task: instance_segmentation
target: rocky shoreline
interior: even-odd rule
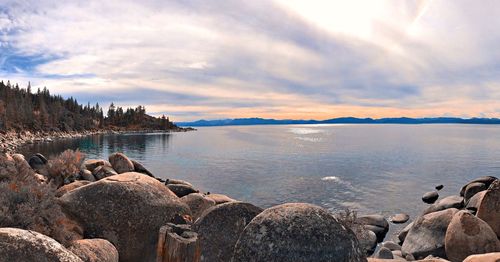
[[[145,130],[113,129],[92,130],[84,131],[57,131],[41,132],[21,131],[19,132],[11,131],[0,133],[0,153],[14,153],[18,147],[28,144],[50,142],[60,139],[66,139],[77,138],[94,135],[105,134],[113,134],[136,133],[168,132],[184,132],[197,130],[193,128],[179,128],[168,130]]]
[[[138,162],[121,153],[114,153],[107,159],[84,159],[80,153],[67,151],[55,159],[47,159],[38,153],[26,160],[19,154],[2,154],[0,160],[0,189],[3,197],[11,197],[19,202],[20,194],[34,194],[34,200],[26,203],[41,203],[42,210],[29,209],[21,215],[16,213],[9,225],[2,216],[9,216],[8,210],[0,214],[0,261],[36,261],[43,257],[45,261],[272,261],[465,261],[500,261],[500,181],[495,177],[482,177],[469,182],[453,196],[440,198],[438,191],[444,186],[438,185],[435,190],[423,195],[422,200],[430,205],[418,217],[412,218],[405,214],[395,214],[389,218],[376,214],[358,216],[353,212],[333,214],[323,208],[305,203],[287,203],[265,209],[218,194],[201,192],[192,184],[169,175],[167,179],[162,179]],[[394,240],[385,240],[390,224],[407,224]],[[40,215],[43,220],[30,223],[17,223]],[[14,213],[26,207],[21,203],[10,211]],[[42,212],[50,208],[50,214]]]

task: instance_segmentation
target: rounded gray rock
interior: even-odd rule
[[[195,189],[191,186],[183,184],[168,184],[167,187],[174,193],[179,197],[183,197],[190,194],[194,193],[198,193],[199,191]]]
[[[487,223],[493,230],[500,239],[500,180],[496,180],[491,184],[489,188],[484,195],[479,206],[477,210],[477,217],[481,219]]]
[[[188,205],[193,215],[193,220],[196,221],[205,210],[211,207],[216,205],[215,201],[209,198],[202,194],[198,193],[193,193],[180,198],[180,201]]]
[[[399,224],[407,222],[409,219],[409,215],[407,214],[402,213],[398,214],[392,215],[389,219],[392,223]]]
[[[155,179],[139,173],[130,172],[108,177],[71,191],[61,197],[60,202],[64,211],[76,219],[85,229],[85,236],[92,238],[101,238],[109,240],[117,248],[121,262],[132,261],[155,261],[158,234],[160,227],[170,222],[175,215],[191,215],[189,207],[183,203],[166,187]]]
[[[431,191],[426,193],[422,196],[422,201],[428,204],[432,204],[433,203],[439,198],[439,194],[435,191]]]
[[[249,223],[241,235],[236,245],[232,261],[279,261],[283,262],[292,261],[296,262],[307,261],[314,261],[318,262],[327,261],[366,261],[364,254],[353,232],[338,221],[327,211],[315,205],[300,203],[290,203],[272,207],[263,211]]]
[[[86,169],[81,169],[80,172],[80,177],[84,180],[92,182],[95,182],[96,180],[96,179],[92,173],[92,172]]]
[[[54,262],[83,262],[80,258],[68,250],[55,240],[49,237],[34,231],[30,231],[16,228],[0,228],[0,261],[17,262],[35,261]]]
[[[109,161],[114,170],[119,174],[127,172],[133,172],[134,170],[134,165],[130,159],[125,155],[122,153],[114,153],[109,156]]]
[[[389,249],[385,247],[381,247],[377,252],[374,257],[376,258],[385,259],[393,259],[394,257],[390,249]]]
[[[477,182],[483,183],[488,187],[496,180],[498,180],[499,179],[493,176],[483,176],[485,177],[480,177],[473,180],[469,182],[461,188],[460,195],[460,196],[464,196],[466,188],[469,184]]]
[[[373,254],[376,248],[377,244],[377,238],[376,234],[372,231],[364,228],[364,226],[360,226],[362,227],[357,228],[353,231],[357,238],[360,246],[367,256]]]
[[[445,251],[445,237],[448,226],[454,214],[458,212],[458,209],[453,208],[443,210],[431,213],[420,217],[415,220],[404,241],[402,247],[403,254],[412,254],[417,259],[422,259],[429,255],[444,257],[446,256]]]
[[[424,209],[423,215],[434,212],[444,210],[450,208],[455,208],[460,209],[465,206],[464,205],[464,198],[460,196],[452,195],[454,196],[449,196],[442,199],[431,205],[425,210]]]
[[[83,167],[91,172],[93,172],[97,167],[102,166],[107,166],[111,167],[111,165],[108,161],[101,159],[87,159],[89,160],[85,160],[83,164]]]
[[[464,198],[465,202],[469,202],[467,201],[474,196],[477,193],[484,190],[488,189],[488,185],[484,183],[478,182],[474,182],[469,184],[468,184],[466,188],[465,187]]]
[[[263,211],[262,209],[251,204],[240,202],[232,202],[208,208],[195,223],[193,227],[194,231],[196,231],[201,242],[201,261],[230,261],[234,250],[234,247],[240,235],[243,231],[246,225],[256,216]]]

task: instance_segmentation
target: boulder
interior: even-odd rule
[[[109,177],[71,191],[67,193],[60,198],[61,205],[64,211],[73,217],[85,227],[85,236],[91,238],[103,238],[109,240],[118,250],[120,257],[120,261],[154,261],[158,234],[160,227],[170,222],[174,215],[191,215],[188,206],[180,202],[173,192],[155,179],[139,173],[131,172]]]
[[[490,186],[484,195],[477,211],[477,217],[488,223],[495,233],[500,239],[500,180],[495,180]]]
[[[462,187],[460,192],[460,196],[464,196],[466,188],[469,184],[477,182],[483,183],[488,187],[494,182],[492,181],[498,180],[498,178],[491,176],[485,176],[483,177],[477,178],[471,181]]]
[[[414,222],[405,239],[402,246],[402,252],[405,254],[412,254],[416,259],[420,259],[430,255],[445,257],[445,237],[448,226],[454,214],[458,212],[458,210],[454,208],[450,208],[441,211],[433,212],[417,218]]]
[[[445,243],[446,254],[448,259],[453,262],[461,262],[470,255],[500,251],[500,242],[494,232],[487,223],[478,218],[466,211],[460,211],[454,215],[450,223],[446,232]]]
[[[215,201],[216,205],[223,204],[223,203],[232,202],[236,201],[236,200],[229,197],[225,195],[221,194],[207,194],[207,198],[209,198]]]
[[[55,195],[56,197],[60,197],[70,191],[85,185],[92,183],[92,182],[84,180],[80,180],[63,186],[56,190]]]
[[[409,215],[407,214],[402,213],[400,214],[396,214],[389,217],[389,221],[391,221],[393,223],[398,224],[407,222],[409,219]]]
[[[86,169],[81,169],[80,172],[80,177],[84,180],[92,182],[95,182],[96,180],[96,179],[92,173],[92,172]]]
[[[56,262],[83,262],[80,258],[68,250],[55,240],[49,237],[34,231],[30,231],[16,228],[0,228],[0,261],[19,262],[33,261]]]
[[[298,261],[365,261],[364,254],[353,232],[338,221],[327,211],[315,205],[300,203],[289,203],[269,208],[258,215],[246,226],[235,247],[233,258],[233,262],[242,261]]]
[[[401,250],[401,246],[396,243],[392,241],[386,241],[381,244],[382,247],[385,247],[392,251],[399,250]]]
[[[463,197],[452,195],[454,196],[450,196],[446,197],[431,205],[425,210],[424,209],[423,215],[438,211],[444,210],[450,208],[455,208],[459,209],[463,207],[464,205],[464,201]]]
[[[377,252],[374,257],[376,258],[385,259],[393,259],[394,257],[392,253],[389,249],[385,247],[381,247]]]
[[[488,189],[488,185],[487,185],[484,183],[479,182],[475,182],[467,185],[467,186],[464,193],[464,199],[466,203],[472,196],[473,196],[477,193],[484,190]]]
[[[367,256],[373,254],[377,246],[377,238],[376,234],[372,231],[364,228],[365,227],[359,227],[359,229],[353,230],[358,241],[361,249],[364,251]]]
[[[207,209],[211,207],[216,205],[215,201],[209,198],[202,194],[198,193],[193,193],[180,198],[180,201],[186,204],[190,209],[192,213],[193,217],[194,221],[195,220],[200,217],[201,214]]]
[[[97,167],[102,166],[106,166],[111,167],[111,165],[108,161],[100,159],[87,159],[89,160],[85,160],[83,164],[84,167],[91,172],[93,172]]]
[[[93,170],[93,176],[95,177],[97,181],[98,180],[111,176],[117,175],[118,174],[112,167],[106,166],[99,166]]]
[[[400,243],[404,242],[405,239],[409,231],[412,227],[414,223],[415,222],[412,222],[410,223],[401,231],[400,232],[398,235],[398,240],[399,238]]]
[[[434,203],[439,197],[439,194],[435,191],[431,191],[426,193],[422,196],[422,201],[425,203],[430,204]]]
[[[377,236],[378,242],[382,242],[385,237],[385,236],[389,229],[389,224],[385,218],[381,215],[376,214],[372,215],[366,215],[360,216],[356,218],[356,223],[359,224],[364,225],[365,228],[374,232]]]
[[[136,161],[132,160],[131,161],[133,164],[135,172],[136,172],[140,173],[145,174],[151,177],[155,177],[151,172],[140,163]]]
[[[38,153],[36,153],[29,158],[28,163],[32,169],[37,170],[38,170],[44,167],[48,162],[48,160],[42,154]]]
[[[116,172],[120,174],[123,173],[130,172],[134,171],[134,165],[130,159],[125,155],[122,153],[114,153],[109,156],[109,161],[111,165]]]
[[[476,255],[472,255],[468,257],[463,261],[466,262],[496,262],[500,261],[500,252],[493,252],[495,253],[480,254]]]
[[[233,253],[234,247],[240,235],[243,231],[246,225],[257,215],[262,212],[262,209],[251,204],[240,202],[233,202],[215,206],[205,211],[199,219],[195,223],[193,227],[194,231],[196,231],[201,242],[201,261],[230,261]]]
[[[194,193],[198,193],[199,191],[190,186],[183,184],[168,184],[167,187],[174,193],[179,197],[183,197],[190,194]]]
[[[83,260],[85,262],[119,262],[119,256],[118,252],[113,244],[108,241],[104,239],[83,239],[72,242],[71,246],[68,249]]]
[[[480,192],[479,192],[469,199],[468,203],[467,201],[466,209],[471,210],[477,211],[485,194],[487,191],[485,190]]]
[[[177,179],[166,179],[165,183],[166,185],[171,184],[181,184],[186,185],[192,187],[194,186],[190,183],[186,181]]]

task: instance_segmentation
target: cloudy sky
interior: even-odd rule
[[[323,119],[342,116],[373,117],[420,116],[500,117],[500,1],[447,0],[393,1],[375,0],[269,0],[265,1],[223,0],[112,0],[102,1],[0,0],[0,78],[26,86],[29,80],[35,88],[46,86],[54,93],[76,97],[81,103],[96,102],[106,106],[112,101],[123,106],[146,105],[148,112],[156,115],[167,114],[177,121],[242,117],[255,117]]]

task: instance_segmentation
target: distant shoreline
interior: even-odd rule
[[[283,125],[306,124],[400,124],[409,125],[432,124],[460,124],[483,125],[500,125],[500,118],[472,118],[468,119],[460,118],[408,118],[404,117],[398,118],[382,118],[380,119],[364,118],[344,117],[342,118],[338,118],[323,120],[279,120],[275,119],[253,118],[226,119],[218,120],[201,120],[190,122],[177,122],[176,125],[184,127],[190,126],[191,127],[227,126],[239,126],[262,125]]]

